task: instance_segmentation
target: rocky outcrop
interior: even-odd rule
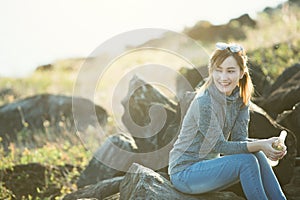
[[[130,81],[130,86],[126,97],[123,99],[122,104],[124,108],[124,113],[122,117],[122,121],[125,126],[134,139],[138,147],[138,152],[142,153],[151,152],[159,149],[172,141],[178,130],[178,125],[180,118],[180,110],[178,111],[177,103],[166,96],[154,87],[144,81],[136,76]]]
[[[122,177],[117,177],[110,179],[105,180],[97,182],[96,184],[90,185],[86,187],[80,189],[75,192],[69,194],[64,197],[63,200],[67,200],[82,199],[89,199],[94,198],[92,199],[97,199],[101,200],[112,195],[114,195],[119,192],[119,188],[121,181],[125,178],[121,176]]]
[[[56,131],[59,132],[62,128],[61,123],[65,124],[63,131],[67,128],[74,130],[75,126],[80,131],[84,131],[89,125],[94,126],[100,125],[100,126],[104,127],[107,121],[107,112],[101,107],[96,105],[92,102],[90,100],[78,97],[74,97],[61,95],[41,94],[22,99],[12,103],[4,105],[0,107],[0,136],[3,140],[4,146],[8,146],[8,142],[17,142],[17,133],[22,130],[40,130],[44,131],[47,126],[56,127]],[[75,119],[73,113],[78,113]],[[33,137],[29,135],[28,137],[32,137],[34,141]],[[94,116],[93,113],[97,113]]]
[[[300,167],[296,167],[293,172],[294,175],[292,179],[289,184],[285,185],[283,188],[284,191],[287,197],[287,199],[292,200],[298,200],[300,196]]]
[[[297,155],[300,156],[300,102],[299,102],[291,109],[293,110],[284,111],[283,113],[279,114],[276,120],[276,121],[289,129],[295,133],[297,140]]]
[[[285,143],[287,146],[288,152],[286,156],[281,160],[277,166],[273,168],[276,174],[281,185],[284,185],[290,182],[290,181],[293,176],[293,172],[295,167],[295,161],[297,154],[297,139],[294,133],[285,127],[278,123],[269,115],[261,108],[253,103],[251,106],[250,120],[249,125],[249,138],[263,138],[278,137],[281,130],[287,130],[288,134]]]
[[[126,156],[122,160],[128,169],[132,163],[140,163],[134,165],[128,170],[123,181],[122,181],[119,194],[121,199],[134,198],[141,194],[141,198],[156,197],[155,194],[163,193],[162,197],[176,198],[181,199],[177,195],[184,195],[173,189],[168,180],[168,176],[161,180],[167,185],[159,185],[159,180],[146,178],[150,172],[156,174],[154,177],[158,176],[156,172],[165,174],[168,160],[168,151],[157,154],[152,157],[147,156],[152,151],[157,152],[166,145],[173,144],[178,133],[182,118],[195,94],[194,92],[187,92],[178,104],[170,101],[160,92],[153,87],[137,77],[134,77],[131,81],[129,91],[127,96],[122,102],[125,109],[123,121],[130,134],[133,133],[130,141],[127,150],[135,152],[134,156],[128,159]],[[251,107],[251,118],[249,126],[249,131],[250,137],[257,138],[266,138],[274,136],[278,136],[281,130],[286,128],[279,124],[261,108],[253,103]],[[296,138],[292,131],[288,130],[288,136],[286,140],[286,144],[289,150],[287,154],[274,169],[282,186],[289,183],[292,177],[295,166],[296,148]],[[98,162],[102,167],[95,167],[95,159],[94,157],[88,167],[95,170],[88,173],[91,175],[86,175],[86,180],[90,179],[94,181],[88,184],[96,183],[100,179],[95,177],[101,174],[108,174],[104,177],[101,177],[101,180],[109,179],[114,177],[121,172],[114,168],[111,173],[106,166]],[[160,105],[168,113],[161,119],[164,123],[160,130],[155,132],[159,127],[150,128],[148,125],[152,119],[162,117],[160,116],[151,114],[151,106]],[[118,155],[119,151],[111,151],[112,148],[108,145],[104,144],[99,150],[100,154],[107,158],[120,158],[123,154]],[[243,197],[243,192],[239,184],[227,189]],[[156,163],[161,163],[165,164],[165,168],[157,168]],[[138,141],[135,149],[130,148],[135,141]],[[140,170],[142,168],[143,173],[132,173]],[[151,187],[146,186],[149,182]],[[215,196],[215,198],[224,198]],[[145,192],[147,196],[143,196]],[[220,195],[225,195],[221,192]]]
[[[289,79],[283,83],[280,87],[275,90],[266,98],[262,101],[260,105],[274,118],[276,118],[278,114],[282,113],[283,111],[290,110],[292,109],[294,105],[300,102],[300,83],[299,85],[300,79],[300,71],[299,71],[295,74]]]
[[[180,200],[184,199],[197,200],[205,199],[206,200],[211,199],[209,200],[218,199],[239,200],[244,199],[231,192],[215,192],[202,195],[190,195],[184,194],[176,190],[173,185],[169,181],[159,174],[150,169],[138,164],[134,163],[130,168],[128,172],[125,176],[120,185],[120,200],[137,199],[143,199],[147,200],[154,199],[160,200],[165,199]]]
[[[265,95],[265,93],[269,90],[271,86],[270,79],[269,77],[265,75],[260,66],[257,65],[250,61],[248,63],[249,71],[254,87],[255,91],[254,95],[255,99]]]
[[[176,77],[176,95],[180,101],[180,98],[181,100],[187,91],[193,92],[196,87],[197,87],[201,85],[201,83],[203,83],[204,78],[208,76],[208,70],[207,66],[203,66],[199,67],[190,69],[184,67],[179,70],[179,73],[180,75]],[[187,80],[188,84],[184,84]]]
[[[300,71],[300,63],[298,63],[296,64],[291,66],[284,70],[282,73],[276,80],[272,85],[269,90],[265,93],[266,96],[269,95],[277,89],[281,87],[281,86],[287,82],[296,74]]]
[[[111,136],[106,140],[96,152],[86,168],[81,174],[77,182],[77,187],[81,188],[87,185],[98,183],[100,181],[123,175],[128,169],[134,161],[133,155],[129,152],[133,152],[137,153],[137,148],[135,143],[133,139],[129,136],[122,134],[118,134],[120,135],[115,135]]]

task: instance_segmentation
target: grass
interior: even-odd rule
[[[43,146],[39,148],[31,149],[25,148],[21,150],[20,148],[16,148],[14,144],[9,145],[10,153],[4,152],[3,148],[0,148],[0,158],[1,156],[0,173],[2,178],[5,174],[5,169],[13,169],[14,166],[25,164],[34,163],[40,163],[46,167],[45,176],[45,184],[36,188],[38,195],[33,199],[48,199],[46,195],[51,189],[55,188],[59,189],[59,192],[55,199],[59,199],[66,194],[77,190],[75,183],[81,171],[87,164],[92,155],[90,151],[86,151],[82,145],[72,145],[68,142],[64,142],[60,144],[54,143],[48,143]],[[11,191],[7,189],[1,180],[0,189],[0,199],[14,199],[14,195]],[[65,168],[65,165],[69,163],[74,166],[68,173],[63,175],[59,173],[55,170],[57,166]],[[32,195],[28,194],[23,196],[22,199],[31,199]]]

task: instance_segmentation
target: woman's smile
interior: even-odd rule
[[[216,86],[220,92],[224,93],[229,96],[237,85],[238,85],[239,81],[243,74],[240,69],[235,59],[231,56],[230,56],[224,60],[221,65],[216,68],[213,72],[213,80]]]

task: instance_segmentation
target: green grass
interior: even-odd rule
[[[24,149],[16,148],[13,143],[10,146],[10,153],[4,152],[3,148],[0,148],[0,156],[1,158],[0,171],[6,169],[10,169],[17,165],[32,163],[40,163],[46,167],[45,177],[46,179],[46,186],[39,188],[37,187],[38,192],[43,199],[45,199],[45,193],[51,188],[60,188],[60,195],[55,198],[59,199],[66,194],[77,190],[75,183],[80,173],[80,170],[84,168],[88,163],[91,156],[91,152],[84,149],[82,145],[72,145],[67,142],[62,144],[52,143],[48,143],[43,146],[39,148],[33,149],[29,149],[25,147]],[[53,170],[52,166],[63,166],[69,163],[75,166],[69,173],[62,177],[56,170]],[[7,189],[1,180],[0,191],[0,199],[13,199],[13,193]],[[30,199],[30,195],[24,197],[24,199]],[[39,199],[38,195],[35,199]]]
[[[261,67],[265,75],[270,77],[271,81],[275,81],[276,78],[287,68],[297,63],[299,63],[300,57],[300,39],[289,42],[286,42],[274,44],[272,47],[266,48],[262,48],[249,52],[249,60],[250,60],[255,64]]]

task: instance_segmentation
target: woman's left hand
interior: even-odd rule
[[[278,155],[277,159],[279,160],[283,158],[287,153],[287,148],[283,143],[282,147],[283,147],[282,153],[279,155]]]

